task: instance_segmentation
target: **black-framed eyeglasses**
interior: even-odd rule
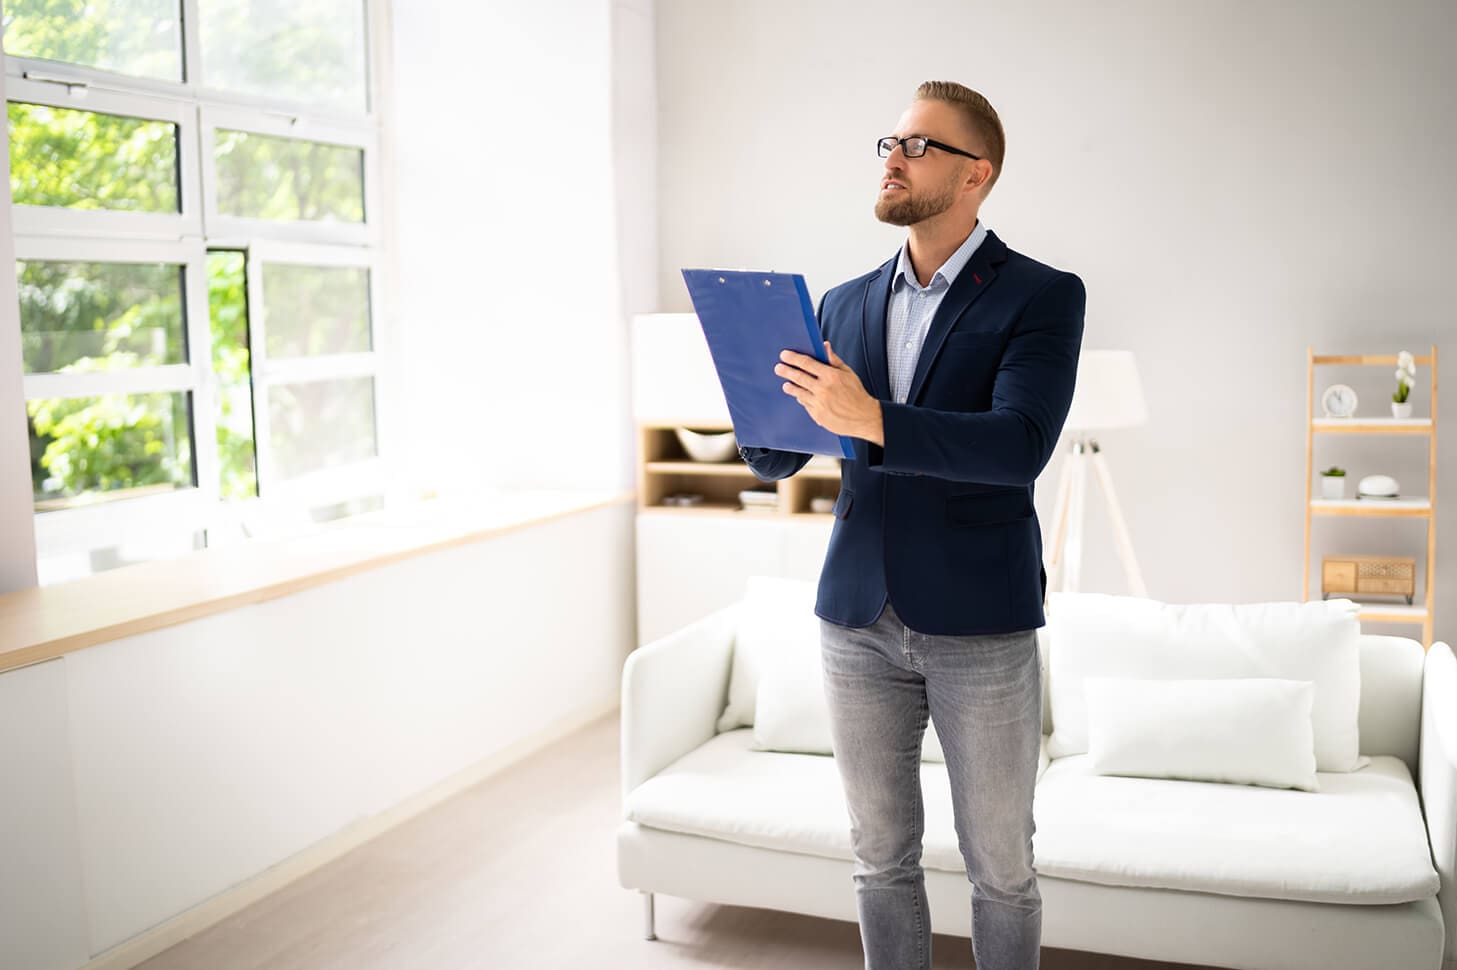
[[[913,135],[899,138],[889,135],[878,140],[878,152],[881,158],[889,157],[898,145],[902,147],[904,155],[909,158],[923,157],[928,146],[947,152],[978,160],[982,157],[921,135]]]

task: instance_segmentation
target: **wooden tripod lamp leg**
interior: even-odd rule
[[[1118,552],[1134,596],[1148,598],[1148,593],[1137,562],[1129,534],[1105,459],[1098,447],[1094,443],[1091,456],[1094,469],[1105,496],[1116,539]]]
[[[1065,561],[1064,552],[1064,544],[1066,539],[1074,453],[1070,452],[1064,461],[1061,471],[1053,511],[1053,534],[1047,549],[1048,555],[1046,565],[1048,590],[1061,590],[1062,566]]]
[[[1087,445],[1083,442],[1077,442],[1070,457],[1072,477],[1070,488],[1068,530],[1066,540],[1063,590],[1070,592],[1079,592],[1082,555],[1082,545],[1085,517],[1085,504],[1087,481]]]

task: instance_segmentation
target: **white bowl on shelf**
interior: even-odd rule
[[[692,460],[703,462],[723,462],[737,456],[738,452],[736,440],[733,432],[698,432],[685,428],[676,428],[675,436]]]
[[[815,513],[824,514],[832,512],[836,501],[833,497],[813,497],[810,502],[810,510]]]
[[[1379,499],[1394,499],[1398,497],[1400,488],[1399,484],[1395,478],[1385,475],[1371,475],[1362,478],[1358,484],[1357,492],[1358,498]]]

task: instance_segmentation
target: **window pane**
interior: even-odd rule
[[[218,412],[216,421],[221,497],[226,500],[247,498],[257,494],[256,457],[248,330],[249,324],[245,280],[245,254],[237,251],[212,251],[208,255],[209,300],[213,368],[218,380]]]
[[[224,129],[216,130],[217,207],[223,214],[274,220],[305,221],[364,222],[362,149]]]
[[[363,460],[376,455],[374,381],[372,377],[273,385],[268,392],[271,443],[278,476],[283,479]]]
[[[367,110],[365,3],[361,0],[200,0],[200,29],[206,86],[363,112]]]
[[[25,260],[17,262],[17,272],[24,372],[34,374],[64,371],[97,371],[185,363],[186,357],[181,265],[160,264],[79,263]]]
[[[12,196],[15,204],[124,211],[128,212],[179,212],[177,126],[172,123],[16,102],[8,103]]]
[[[371,349],[369,309],[369,271],[362,267],[335,267],[269,263],[263,265],[262,278],[265,309],[267,356],[277,358],[366,351]]]
[[[134,76],[174,81],[182,81],[180,6],[178,0],[5,0],[4,51],[8,54],[82,65]]]
[[[111,395],[87,398],[39,399],[28,401],[33,491],[37,512],[93,501],[133,497],[195,485],[190,421],[191,395],[185,392],[138,395]]]

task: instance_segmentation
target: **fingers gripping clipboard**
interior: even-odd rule
[[[795,350],[829,364],[803,275],[707,269],[682,269],[683,274],[723,389],[738,445],[854,459],[854,450],[849,437],[836,435],[816,423],[797,400],[783,391],[784,380],[773,372],[782,350]]]

